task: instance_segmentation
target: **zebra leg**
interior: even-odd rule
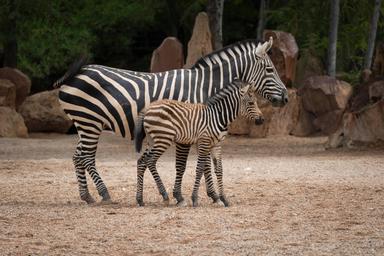
[[[157,185],[160,194],[162,195],[165,206],[169,204],[169,199],[168,194],[160,177],[157,171],[156,166],[157,161],[159,158],[171,144],[171,141],[167,142],[164,141],[164,138],[162,142],[161,140],[161,143],[157,143],[155,142],[153,146],[149,151],[147,164],[150,171]]]
[[[196,171],[196,175],[195,182],[192,195],[192,203],[193,207],[197,207],[198,205],[198,192],[200,185],[200,181],[203,174],[203,168],[201,160],[200,161],[198,160],[197,168]]]
[[[219,191],[219,195],[220,199],[224,204],[227,208],[229,205],[229,203],[224,193],[223,182],[223,171],[221,153],[221,147],[222,146],[218,145],[211,150],[211,156],[213,161],[215,173],[217,178],[218,185]]]
[[[212,198],[215,203],[219,198],[214,189],[214,185],[213,185],[210,167],[210,156],[208,148],[208,146],[199,143],[198,150],[198,160],[196,173],[196,177],[193,191],[192,196],[192,202],[194,207],[198,205],[198,190],[200,185],[200,181],[203,174],[204,173],[206,179],[207,187],[207,192],[208,196]]]
[[[216,192],[214,186],[214,184],[211,173],[211,164],[209,156],[208,159],[206,161],[205,167],[203,171],[204,173],[206,184],[207,195],[212,198],[214,204],[215,203],[219,203],[220,201],[219,197]]]
[[[143,197],[143,184],[144,174],[147,167],[148,156],[149,150],[147,149],[138,160],[137,163],[137,186],[136,199],[138,206],[144,206]]]
[[[85,170],[82,163],[81,150],[81,145],[80,140],[77,147],[77,148],[73,156],[73,161],[75,168],[76,175],[79,187],[80,198],[88,204],[91,204],[95,202],[93,198],[89,193],[85,171]]]
[[[102,201],[106,202],[110,202],[110,196],[106,186],[102,180],[96,169],[95,164],[95,159],[97,148],[98,141],[102,130],[102,124],[98,123],[90,123],[74,121],[74,123],[78,131],[80,138],[79,145],[80,143],[81,157],[81,162],[82,168],[88,172],[92,179],[97,189],[98,193],[102,198]]]
[[[177,205],[180,206],[186,205],[181,191],[182,181],[183,176],[185,172],[187,159],[190,151],[191,145],[180,144],[176,144],[176,175],[174,187],[173,192],[173,196],[177,201]]]

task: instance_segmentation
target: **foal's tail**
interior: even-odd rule
[[[144,110],[139,113],[139,114],[137,122],[134,133],[135,144],[136,152],[140,152],[142,148],[143,141],[146,136],[145,130],[144,128],[144,124],[145,110]]]

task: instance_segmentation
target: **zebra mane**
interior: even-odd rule
[[[210,106],[215,104],[219,102],[224,98],[228,97],[228,95],[232,93],[236,90],[240,90],[240,88],[236,83],[232,83],[227,86],[221,89],[214,95],[208,98],[208,99],[205,104],[205,105]]]
[[[196,61],[196,63],[190,68],[195,68],[201,65],[202,66],[206,67],[208,64],[207,65],[207,60],[211,59],[212,57],[217,56],[220,58],[221,58],[220,53],[229,49],[232,49],[236,47],[243,46],[247,45],[248,44],[254,45],[255,49],[257,47],[258,43],[262,42],[262,41],[255,39],[247,39],[242,41],[241,41],[231,44],[220,49],[212,52],[202,57]]]

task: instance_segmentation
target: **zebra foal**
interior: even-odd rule
[[[137,165],[137,191],[136,198],[138,205],[143,206],[143,183],[144,173],[147,167],[148,167],[157,185],[159,191],[162,196],[164,201],[168,204],[169,198],[165,188],[156,168],[157,161],[169,146],[173,143],[185,145],[197,144],[198,154],[198,161],[196,171],[196,176],[192,196],[193,207],[198,205],[198,191],[201,178],[204,173],[205,176],[208,196],[212,198],[213,202],[217,203],[221,201],[226,205],[228,204],[223,191],[222,180],[221,168],[216,170],[219,185],[220,195],[219,197],[214,188],[211,174],[210,157],[211,151],[226,137],[228,125],[240,114],[248,119],[262,121],[262,115],[257,106],[255,96],[253,92],[248,92],[250,85],[244,85],[241,81],[235,80],[233,83],[221,90],[215,95],[208,99],[207,104],[195,104],[187,103],[171,100],[163,100],[152,103],[139,117],[138,124],[135,133],[135,143],[137,152],[140,152],[145,135],[148,135],[148,139],[150,146],[142,155],[139,159]],[[218,160],[213,153],[214,161],[221,161],[220,154]],[[180,204],[180,198],[176,198]]]

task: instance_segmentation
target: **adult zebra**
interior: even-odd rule
[[[152,101],[163,99],[171,99],[194,103],[203,103],[218,90],[230,84],[234,79],[238,79],[250,85],[250,89],[258,93],[277,106],[282,106],[288,102],[288,96],[286,88],[280,79],[272,62],[267,54],[273,43],[272,38],[268,42],[261,43],[254,40],[248,40],[236,43],[203,57],[190,69],[180,69],[157,73],[145,73],[119,69],[97,65],[85,65],[83,59],[76,63],[54,84],[55,88],[60,87],[59,98],[62,108],[73,121],[79,135],[79,140],[73,157],[79,189],[81,199],[88,203],[93,203],[94,199],[89,194],[85,172],[89,173],[103,201],[110,201],[110,196],[106,186],[99,175],[95,167],[95,158],[99,136],[103,130],[111,130],[124,137],[133,137],[136,119],[139,112]],[[182,147],[177,147],[176,155],[185,154],[186,149]]]

